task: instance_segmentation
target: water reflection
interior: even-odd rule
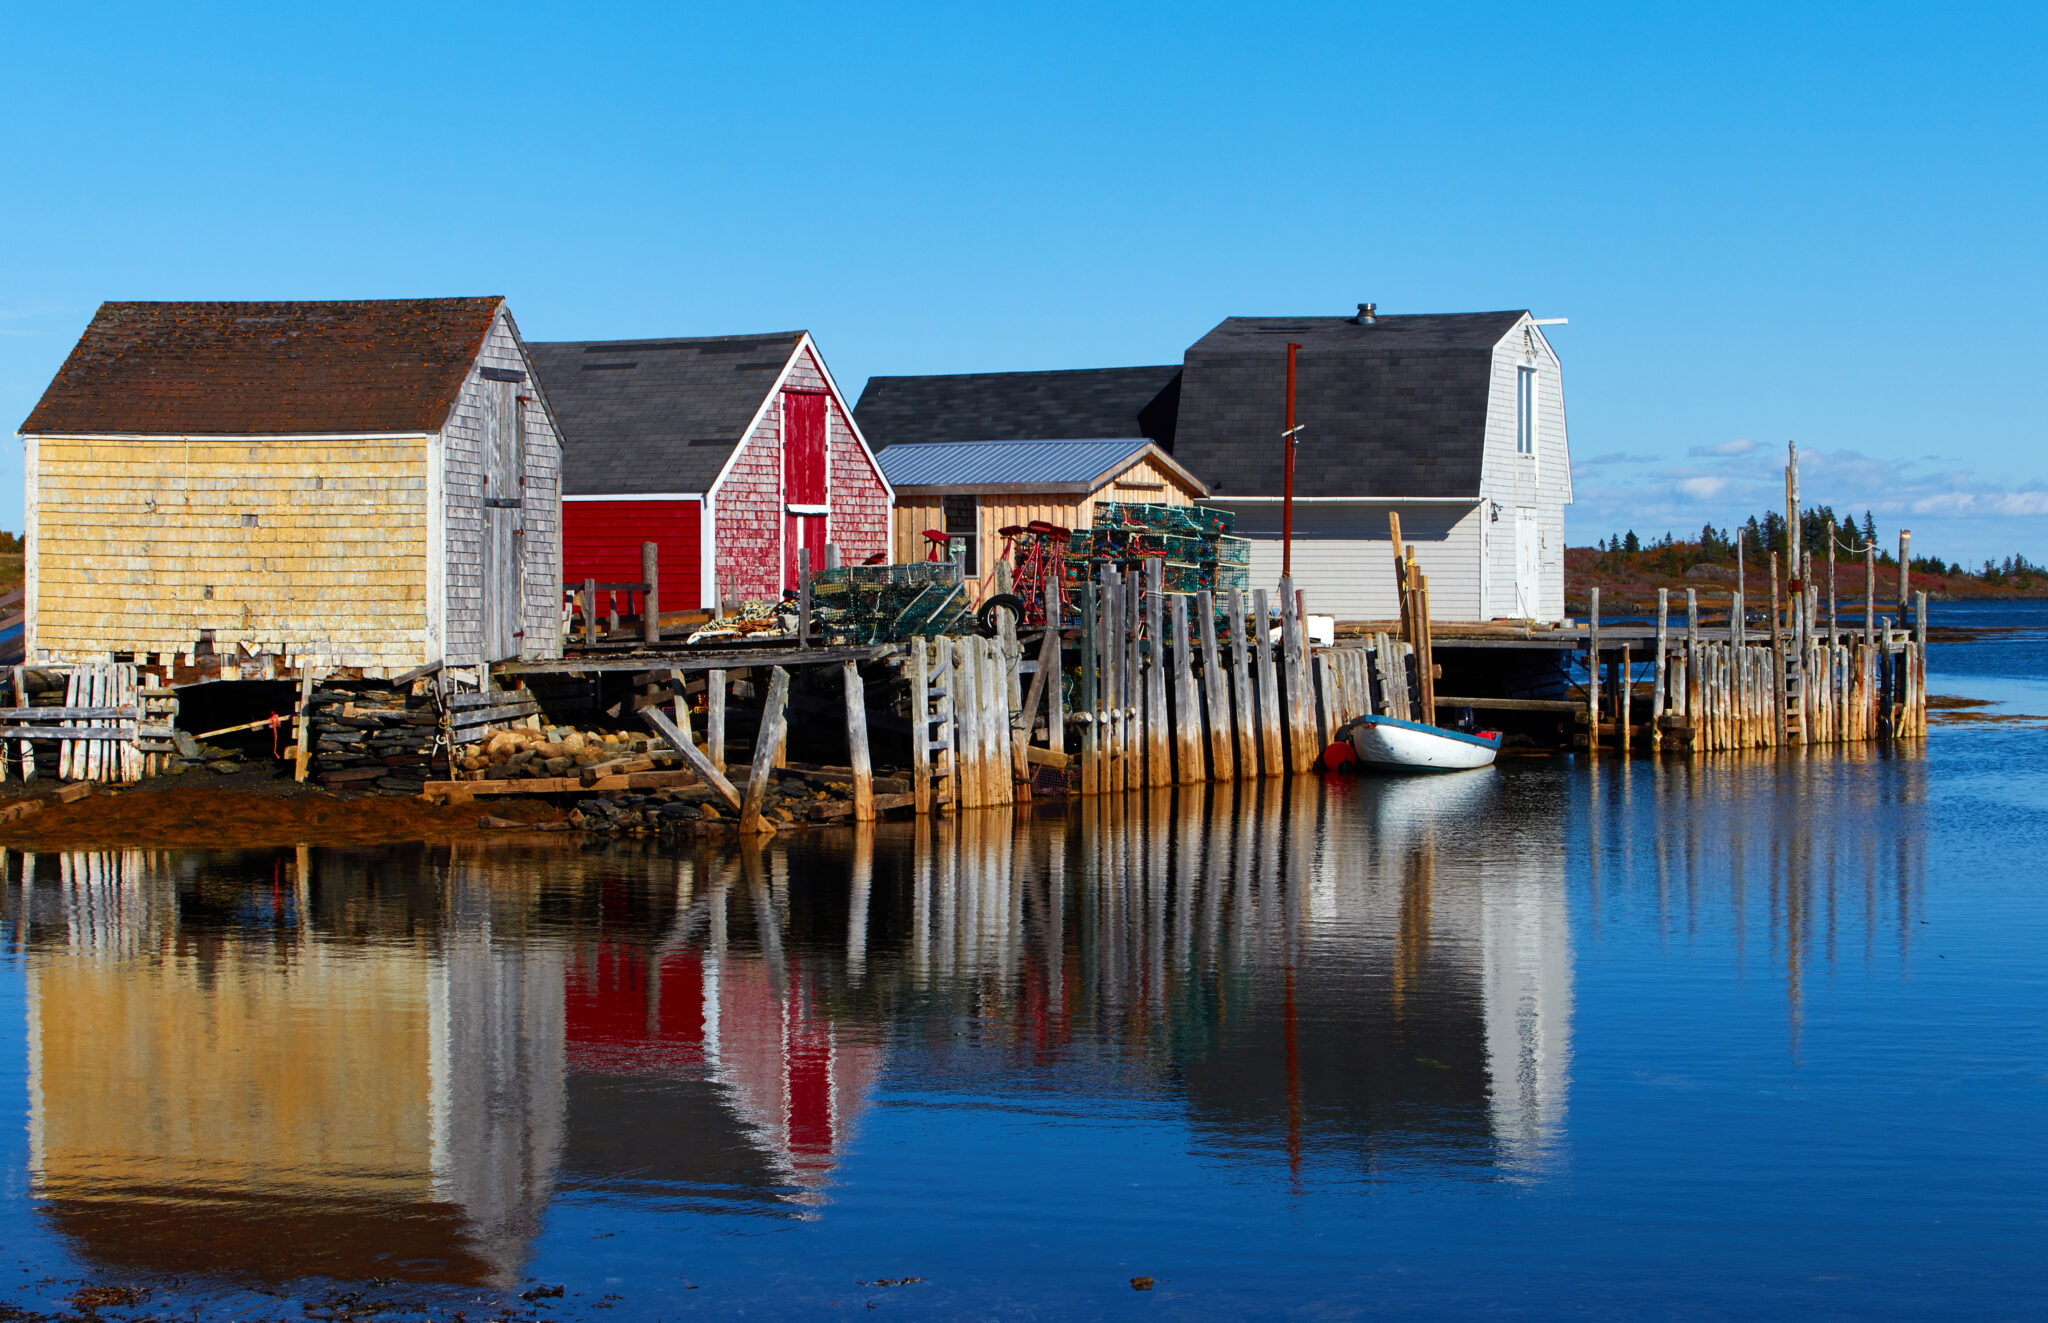
[[[70,1245],[96,1264],[174,1274],[210,1262],[270,1281],[313,1275],[508,1286],[522,1277],[551,1200],[568,1193],[662,1216],[819,1218],[882,1092],[954,1108],[1174,1117],[1201,1161],[1270,1181],[1372,1178],[1401,1168],[1540,1182],[1566,1161],[1577,965],[1624,912],[1650,904],[1661,935],[1727,932],[1744,961],[1762,903],[1764,949],[1785,978],[1795,1049],[1801,981],[1860,920],[1865,950],[1894,929],[1901,961],[1918,878],[1916,780],[1874,800],[1853,756],[1786,768],[1763,793],[1731,763],[1465,774],[1422,780],[1222,786],[1090,802],[1068,812],[998,813],[785,840],[743,850],[581,849],[548,839],[407,850],[128,851],[9,856],[4,918],[21,961],[27,995],[31,1191]]]

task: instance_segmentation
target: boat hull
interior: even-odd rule
[[[1468,770],[1492,765],[1500,746],[1500,736],[1494,732],[1481,737],[1384,717],[1364,717],[1352,725],[1348,736],[1360,762],[1374,770],[1422,772]]]

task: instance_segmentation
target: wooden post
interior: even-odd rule
[[[1409,567],[1404,557],[1401,525],[1398,512],[1389,510],[1389,521],[1397,594],[1398,617],[1401,625],[1401,639],[1413,641],[1410,616]]]
[[[1303,636],[1292,579],[1282,579],[1278,588],[1281,601],[1281,645],[1286,693],[1283,711],[1286,724],[1286,749],[1288,770],[1297,774],[1306,772],[1315,755],[1312,746],[1313,698],[1309,691],[1306,660],[1303,655]]]
[[[1105,567],[1103,573],[1103,600],[1098,632],[1103,659],[1100,681],[1099,716],[1102,722],[1102,756],[1104,761],[1101,789],[1103,793],[1120,794],[1124,788],[1124,741],[1120,708],[1123,690],[1122,584],[1115,570]]]
[[[1624,639],[1620,646],[1616,688],[1617,741],[1619,750],[1625,755],[1630,749],[1631,737],[1633,686],[1631,645]]]
[[[1666,663],[1668,636],[1668,589],[1659,588],[1649,738],[1650,745],[1653,750],[1661,749],[1667,684]]]
[[[1175,594],[1171,606],[1174,653],[1174,703],[1173,724],[1176,784],[1194,784],[1204,779],[1200,701],[1197,695],[1192,664],[1188,596]]]
[[[829,570],[837,570],[842,566],[840,545],[833,542],[827,542],[823,546],[824,569]]]
[[[853,779],[853,819],[857,822],[872,822],[875,816],[873,781],[865,708],[865,689],[856,663],[850,660],[842,663],[842,671],[849,750],[849,764]]]
[[[1601,669],[1600,638],[1600,589],[1596,586],[1589,589],[1587,713],[1589,752],[1597,756],[1599,744]]]
[[[797,551],[797,565],[798,571],[797,648],[804,651],[810,647],[812,593],[810,548],[801,546]]]
[[[1231,711],[1217,643],[1213,594],[1208,590],[1202,590],[1195,595],[1195,608],[1199,617],[1199,635],[1203,669],[1203,695],[1206,712],[1210,762],[1210,780],[1221,782],[1235,779],[1232,751]]]
[[[1145,597],[1145,633],[1151,645],[1147,662],[1146,708],[1148,733],[1147,750],[1147,785],[1157,787],[1172,784],[1170,716],[1167,704],[1168,630],[1163,582],[1164,560],[1154,557],[1144,562],[1147,591]]]
[[[1011,693],[1017,678],[1010,651],[1000,639],[982,641],[983,682],[981,690],[986,703],[981,728],[987,744],[986,752],[992,802],[999,805],[1015,803],[1017,786],[1010,772],[1010,750],[1014,734],[1012,727],[1013,704],[1018,701]],[[1014,627],[1009,636],[1014,639]]]
[[[660,642],[660,626],[658,545],[651,541],[644,541],[641,546],[641,572],[644,586],[642,608],[642,641],[652,646]]]
[[[939,758],[933,769],[942,801],[935,799],[942,811],[949,814],[961,807],[960,748],[957,699],[960,681],[954,662],[955,649],[951,641],[941,639],[931,642],[932,672],[929,678],[935,700],[930,728],[938,732],[930,745]]]
[[[1027,748],[1037,716],[1049,695],[1056,710],[1060,676],[1060,636],[1055,628],[1047,628],[1042,636],[1034,674],[1022,704],[1013,749],[1013,771],[1017,779],[1028,781],[1030,775]],[[1048,746],[1060,750],[1062,743],[1051,729],[1049,715]]]
[[[773,667],[752,758],[748,783],[742,805],[739,827],[743,834],[773,834],[773,825],[764,823],[761,811],[776,752],[781,742],[784,725],[784,714],[789,688],[789,674],[784,668]],[[660,717],[658,708],[643,709],[643,714],[651,712]]]
[[[972,639],[954,639],[949,645],[952,655],[951,690],[956,725],[954,755],[956,804],[962,808],[979,808],[985,803],[980,733],[978,726],[980,712],[979,679]]]
[[[1912,702],[1914,714],[1913,728],[1916,736],[1925,736],[1926,689],[1925,675],[1927,636],[1927,595],[1924,590],[1914,593],[1914,624],[1913,628],[1915,661],[1914,665]]]
[[[583,602],[585,633],[585,641],[587,645],[595,645],[598,639],[598,631],[596,609],[596,579],[588,578],[584,581]]]
[[[1435,709],[1435,672],[1431,617],[1428,594],[1427,576],[1420,573],[1418,568],[1415,573],[1414,613],[1417,632],[1418,674],[1422,695],[1423,711],[1419,719],[1425,724],[1437,725]]]
[[[1837,596],[1837,574],[1836,539],[1834,528],[1830,523],[1827,538],[1828,583],[1828,645],[1831,650],[1838,645],[1839,639]]]
[[[1866,570],[1866,597],[1864,621],[1864,641],[1866,652],[1874,649],[1876,636],[1875,615],[1876,588],[1875,584],[1876,564],[1876,552],[1874,542],[1869,542],[1865,548]]]
[[[36,764],[32,741],[23,738],[18,744],[22,780],[28,781],[36,778]],[[28,706],[24,675],[26,664],[18,664],[12,668],[12,693],[15,706],[24,708]]]
[[[707,672],[706,699],[706,739],[708,760],[722,775],[725,771],[726,731],[727,674],[722,668]]]
[[[1685,714],[1692,731],[1693,749],[1698,750],[1701,746],[1700,718],[1702,705],[1700,700],[1701,688],[1705,673],[1700,647],[1697,590],[1688,587],[1686,594],[1687,629],[1686,658]]]
[[[1101,772],[1100,763],[1102,714],[1098,691],[1097,655],[1100,644],[1097,627],[1097,586],[1093,583],[1082,584],[1080,606],[1081,630],[1079,699],[1087,718],[1081,729],[1081,791],[1084,796],[1098,795],[1101,789]]]
[[[1234,586],[1229,591],[1227,606],[1231,643],[1231,669],[1230,674],[1235,744],[1234,771],[1239,778],[1249,779],[1259,776],[1255,740],[1256,730],[1250,657],[1247,643],[1243,592]]]
[[[307,778],[313,743],[309,711],[313,687],[313,679],[310,664],[302,661],[299,691],[294,713],[294,782],[304,783]]]
[[[1770,725],[1773,743],[1782,744],[1787,742],[1789,731],[1786,708],[1788,701],[1784,623],[1780,615],[1780,568],[1778,554],[1772,551],[1769,558],[1770,593],[1770,653],[1773,671],[1767,691],[1773,713]]]
[[[1901,528],[1899,536],[1898,567],[1898,613],[1902,626],[1910,607],[1909,581],[1910,577],[1910,530]]]
[[[931,710],[929,645],[924,639],[913,639],[909,646],[909,689],[911,762],[913,810],[920,819],[931,812]]]
[[[1280,723],[1280,703],[1271,643],[1267,592],[1257,588],[1252,595],[1253,612],[1257,622],[1249,627],[1256,630],[1254,659],[1257,671],[1261,773],[1268,777],[1281,775],[1284,769]]]

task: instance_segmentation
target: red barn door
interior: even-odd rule
[[[819,391],[791,389],[782,393],[785,586],[794,588],[798,582],[798,548],[810,548],[812,569],[822,568],[823,546],[827,538],[827,434],[826,395]]]

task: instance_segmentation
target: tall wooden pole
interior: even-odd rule
[[[1282,579],[1291,579],[1291,550],[1292,510],[1297,429],[1295,415],[1298,343],[1289,342],[1286,347],[1286,397],[1283,442],[1285,451],[1283,501],[1283,554]]]
[[[1898,568],[1898,614],[1902,624],[1907,616],[1911,599],[1909,593],[1910,559],[1910,530],[1901,528],[1899,539]]]

